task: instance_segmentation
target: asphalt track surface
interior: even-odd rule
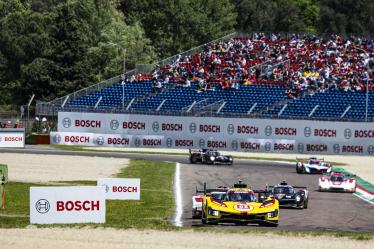
[[[42,154],[88,156],[122,158],[128,158],[132,159],[137,158],[164,161],[177,162],[181,163],[180,170],[183,212],[182,217],[182,222],[183,226],[202,226],[200,219],[191,219],[192,196],[195,192],[196,186],[201,189],[205,181],[208,187],[214,188],[218,186],[230,186],[239,179],[241,179],[254,189],[263,189],[266,184],[272,185],[284,180],[291,184],[301,186],[306,186],[309,191],[309,201],[307,209],[281,209],[279,224],[278,228],[269,228],[272,229],[280,229],[298,231],[339,231],[362,232],[374,233],[374,205],[368,203],[358,198],[351,194],[339,193],[321,193],[316,190],[318,183],[318,175],[300,175],[296,173],[294,165],[280,163],[249,160],[236,160],[233,166],[189,164],[187,156],[123,153],[62,151],[51,149],[42,149],[39,147],[29,146],[25,149],[0,149],[0,152],[11,153],[19,153]],[[218,227],[236,227],[242,229],[252,229],[257,227],[252,225],[244,226],[234,226],[230,224],[222,224]]]

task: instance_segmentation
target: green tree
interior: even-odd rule
[[[319,27],[319,31],[326,33],[338,33],[343,34],[352,33],[366,35],[370,35],[374,33],[374,1],[370,0],[320,0],[319,4],[321,11],[321,17]]]
[[[100,80],[120,74],[122,70],[122,55],[121,48],[127,48],[129,52],[129,67],[133,67],[137,62],[148,63],[154,60],[156,56],[153,48],[139,25],[124,25],[123,16],[115,9],[115,5],[109,0],[82,1],[74,0],[56,0],[4,1],[0,0],[0,90],[2,94],[0,105],[14,103],[18,105],[25,104],[31,94],[35,93],[37,99],[50,100],[95,83]]]
[[[279,32],[283,31],[288,32],[315,32],[319,17],[319,10],[318,5],[315,4],[313,0],[231,0],[235,6],[238,13],[237,24],[236,28],[245,31],[266,31]]]
[[[159,54],[163,57],[175,54],[201,44],[223,36],[234,31],[236,15],[234,7],[229,0],[216,1],[212,0],[182,0],[178,1],[166,0],[121,0],[118,8],[122,10],[125,15],[125,23],[130,24],[140,22],[145,31],[146,35],[151,39]]]
[[[136,23],[133,25],[126,25],[121,19],[119,14],[116,14],[112,22],[103,29],[100,35],[100,42],[95,46],[90,47],[88,51],[89,64],[93,67],[98,68],[96,73],[97,79],[102,80],[117,75],[123,71],[123,60],[126,59],[126,69],[131,69],[135,68],[136,64],[146,64],[156,62],[157,56],[154,48],[151,44],[151,41],[145,37],[143,29]],[[124,56],[124,51],[125,53],[125,59]]]

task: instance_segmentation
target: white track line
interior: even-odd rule
[[[359,195],[354,193],[353,195],[361,199],[366,202],[371,204],[374,205],[374,203],[365,198],[361,196],[359,196]]]
[[[175,180],[175,190],[176,208],[176,213],[174,221],[176,226],[179,227],[183,226],[182,225],[182,221],[181,221],[183,209],[182,204],[182,195],[180,177],[180,163],[176,163]]]

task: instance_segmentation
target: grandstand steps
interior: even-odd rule
[[[222,110],[222,106],[225,102],[226,101],[222,100],[217,101],[213,99],[206,98],[204,100],[194,103],[191,109],[191,106],[182,108],[182,111],[187,113],[200,114],[207,113],[218,112],[221,108]]]
[[[251,115],[256,116],[261,116],[265,115],[269,112],[274,112],[272,111],[276,110],[280,111],[287,103],[287,105],[295,100],[293,99],[283,99],[281,100],[276,102],[257,111],[256,112],[252,112]]]
[[[132,101],[131,105],[129,108],[130,109],[132,108],[130,107],[140,102],[145,101],[150,98],[155,96],[165,91],[172,90],[170,89],[175,89],[178,85],[174,83],[171,83],[166,86],[167,87],[162,88],[158,91],[155,91],[145,94],[134,99],[134,101]],[[130,104],[130,101],[128,101],[126,106]]]

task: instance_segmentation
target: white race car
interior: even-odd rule
[[[310,174],[317,174],[330,173],[332,168],[330,163],[324,162],[324,159],[318,159],[314,157],[310,157],[309,159],[305,160],[301,159],[297,159],[296,168],[296,172],[300,174],[305,174],[303,173]]]
[[[356,179],[353,177],[349,177],[343,173],[333,172],[333,173],[325,175],[319,178],[318,186],[318,190],[320,191],[339,192],[345,192],[354,193],[356,190]]]

